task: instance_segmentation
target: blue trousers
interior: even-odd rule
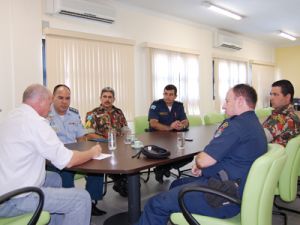
[[[203,185],[207,184],[208,179],[204,177],[200,177],[194,178],[189,177],[176,180],[170,185],[170,190],[159,194],[149,199],[144,208],[144,210],[140,218],[138,223],[135,225],[165,225],[168,223],[170,214],[181,211],[178,202],[178,192],[185,186],[198,185],[196,184]],[[240,212],[240,207],[235,204],[229,204],[218,208],[214,208],[208,205],[204,197],[203,193],[195,192],[191,192],[186,194],[184,200],[186,204],[189,211],[193,213],[219,218],[228,218],[232,217],[236,215]]]
[[[89,193],[91,197],[91,199],[97,201],[97,200],[101,200],[103,195],[103,174],[99,175],[86,174],[88,175],[85,177],[86,181],[86,189]],[[62,178],[62,186],[66,188],[70,188],[74,187],[74,179],[75,173],[76,172],[63,170],[59,172]]]
[[[86,189],[89,193],[91,197],[91,199],[95,201],[100,200],[102,199],[103,195],[103,174],[99,174],[95,175],[91,174],[87,174],[87,176],[85,176],[86,182]],[[76,173],[76,172],[64,170],[59,170],[55,167],[50,165],[51,166],[47,166],[47,170],[53,171],[59,173],[62,179],[62,187],[67,188],[73,188],[74,186],[74,177]]]
[[[76,224],[85,225],[90,225],[91,209],[91,199],[87,191],[79,189],[73,188],[61,188],[62,183],[61,178],[57,173],[53,172],[47,172],[45,182],[41,188],[45,196],[45,200],[43,210],[48,211],[51,215],[51,219],[49,225],[72,225]],[[23,197],[14,198],[0,205],[0,217],[10,217],[20,215],[25,213],[32,212],[36,207],[38,203],[38,196],[34,193],[29,194]]]

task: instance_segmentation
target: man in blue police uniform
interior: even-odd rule
[[[65,144],[72,143],[86,140],[85,133],[80,117],[78,110],[70,107],[70,90],[68,86],[62,84],[58,84],[54,89],[53,94],[53,103],[51,106],[51,110],[48,115],[48,119],[51,126],[55,131],[60,140]],[[92,215],[99,216],[105,214],[106,212],[101,210],[96,207],[97,201],[102,199],[103,187],[103,174],[99,175],[90,175],[90,174],[86,176],[86,189],[90,194],[92,201]],[[55,169],[62,177],[62,186],[66,188],[70,188],[74,187],[74,178],[75,172]]]
[[[176,180],[172,183],[170,190],[153,197],[146,203],[143,213],[138,223],[140,225],[158,225],[167,224],[170,214],[174,212],[179,212],[180,208],[178,202],[178,193],[184,186],[197,185],[207,185],[209,180],[216,179],[221,181],[221,172],[227,174],[229,180],[238,183],[236,189],[237,195],[241,198],[248,173],[252,164],[256,159],[267,151],[267,141],[262,127],[254,112],[257,99],[257,94],[253,88],[244,84],[238,84],[228,91],[223,108],[228,116],[217,130],[213,138],[203,151],[198,154],[195,159],[195,164],[192,168],[192,173],[197,177],[184,178]],[[221,218],[229,218],[235,216],[240,212],[240,206],[227,202],[223,202],[217,206],[213,206],[211,201],[207,201],[203,193],[191,192],[185,198],[186,205],[190,212],[207,216]]]
[[[169,84],[164,88],[164,92],[163,94],[164,98],[153,102],[150,107],[148,116],[149,124],[149,131],[154,131],[158,130],[165,131],[170,131],[172,130],[177,131],[181,131],[187,128],[189,124],[188,120],[185,113],[183,104],[175,100],[177,96],[177,89],[175,85]]]
[[[153,102],[150,107],[148,116],[149,126],[149,131],[184,131],[189,127],[189,122],[186,116],[184,108],[183,103],[176,101],[175,100],[177,96],[177,89],[175,85],[169,84],[164,89],[163,98]],[[191,158],[175,163],[168,164],[163,166],[159,166],[154,169],[156,179],[159,183],[163,183],[163,176],[170,177],[170,168],[175,168],[177,169],[185,165],[193,160],[193,156]]]

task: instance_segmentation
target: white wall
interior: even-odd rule
[[[201,106],[201,113],[204,114],[209,111],[213,110],[212,99],[212,79],[211,75],[212,71],[211,60],[213,54],[218,54],[270,62],[274,62],[274,49],[264,44],[245,38],[243,50],[234,52],[223,51],[212,48],[213,32],[213,28],[194,24],[151,12],[125,6],[120,3],[115,3],[117,11],[116,22],[111,25],[80,19],[63,16],[59,16],[53,17],[42,13],[40,0],[29,0],[23,1],[14,0],[10,1],[1,1],[0,5],[1,7],[1,23],[5,21],[4,29],[1,29],[1,35],[4,39],[1,45],[5,51],[0,53],[0,56],[5,58],[1,67],[1,75],[8,73],[9,84],[5,88],[5,93],[9,92],[7,96],[11,95],[9,101],[5,100],[8,108],[10,108],[20,101],[20,94],[29,83],[38,82],[42,81],[40,52],[41,36],[41,20],[48,21],[51,28],[58,28],[63,29],[131,39],[136,41],[135,52],[135,93],[136,115],[146,114],[151,100],[150,91],[150,78],[146,72],[147,61],[146,60],[146,50],[142,46],[143,42],[147,42],[197,50],[200,52],[200,64],[201,82],[200,86]],[[12,11],[16,10],[21,15],[9,15],[8,19],[6,18],[8,4]],[[24,29],[29,30],[29,32],[24,32]],[[9,32],[12,28],[13,32]]]
[[[28,0],[24,1],[16,0],[10,0],[8,1],[0,1],[0,35],[1,39],[0,44],[0,80],[0,108],[3,110],[0,113],[0,122],[9,112],[9,111],[21,102],[22,93],[27,86],[32,83],[42,83],[41,44],[41,0]]]
[[[163,15],[157,14],[153,12],[131,7],[125,6],[119,3],[115,3],[117,10],[116,22],[112,25],[105,24],[70,18],[62,17],[64,16],[55,17],[44,15],[43,19],[49,22],[51,28],[67,29],[84,32],[104,35],[121,37],[136,40],[135,55],[135,81],[136,93],[135,95],[136,115],[146,114],[151,100],[150,91],[150,78],[147,73],[146,49],[142,47],[143,42],[148,42],[197,50],[200,52],[200,64],[201,82],[200,86],[201,106],[201,113],[203,114],[213,110],[212,99],[212,79],[211,75],[212,71],[211,64],[212,54],[226,55],[233,57],[237,57],[254,60],[258,60],[270,62],[274,62],[274,49],[268,45],[252,40],[244,38],[244,48],[240,51],[228,51],[216,50],[212,48],[213,34],[213,28],[198,25],[185,21],[180,20]]]

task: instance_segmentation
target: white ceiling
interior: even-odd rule
[[[191,21],[198,24],[206,25],[236,33],[245,36],[268,42],[276,47],[282,47],[300,45],[300,4],[300,0],[212,0],[209,2],[223,7],[244,16],[245,18],[239,21],[234,20],[215,13],[207,9],[203,4],[204,0],[116,0],[118,1],[131,6],[140,7],[149,10],[183,19]],[[293,42],[282,38],[277,35],[279,30],[287,32],[299,38]]]

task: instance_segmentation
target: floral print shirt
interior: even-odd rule
[[[270,143],[276,143],[285,146],[290,139],[296,136],[300,133],[300,120],[296,113],[295,112],[292,104],[288,104],[290,105],[284,107],[279,110],[273,110],[271,115],[264,121],[263,126],[264,128],[268,130],[273,137],[273,139]]]
[[[122,130],[122,127],[127,126],[127,122],[122,110],[113,106],[111,110],[109,111],[104,107],[101,104],[100,107],[98,107],[87,113],[86,117],[85,128],[93,128],[95,131],[95,133],[101,136],[106,139],[108,138],[108,133],[109,129],[114,128],[118,137],[122,134],[121,128]]]

